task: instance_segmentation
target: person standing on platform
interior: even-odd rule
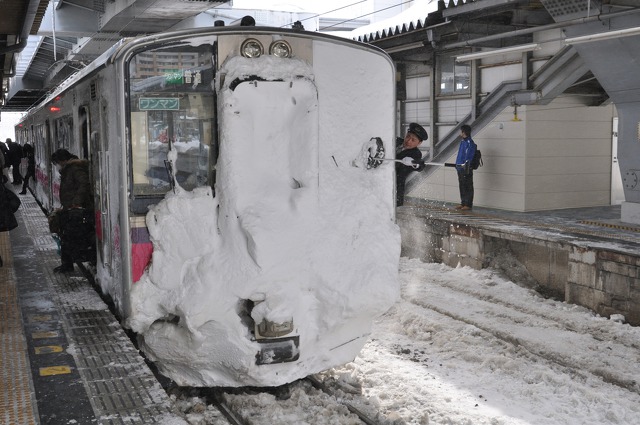
[[[9,153],[9,161],[12,168],[13,185],[21,185],[23,180],[19,170],[21,161],[23,156],[22,147],[18,143],[14,142],[11,138],[7,138],[6,141]]]
[[[425,166],[422,160],[422,154],[418,147],[423,141],[428,139],[428,135],[425,129],[420,125],[416,123],[411,123],[404,138],[398,137],[396,141],[396,159],[403,161],[395,163],[396,171],[396,206],[401,206],[404,202],[405,185],[406,179],[411,172],[416,171],[422,171]]]
[[[4,149],[2,149],[2,151],[0,153],[0,169],[1,169],[3,173],[3,178],[4,176],[4,170],[6,163],[6,156],[4,152]],[[4,180],[0,183],[3,184],[5,183],[9,180]],[[0,141],[0,146],[4,146],[5,145],[1,142]]]
[[[11,190],[6,188],[4,184],[0,184],[0,232],[7,232],[17,227],[18,224],[14,214],[19,209],[21,202],[17,195]],[[3,267],[3,260],[0,255],[0,267]]]
[[[474,193],[473,176],[473,171],[471,164],[477,149],[477,146],[471,137],[471,128],[468,124],[461,126],[461,140],[456,161],[456,170],[458,175],[459,187],[461,202],[455,209],[462,210],[471,210],[473,206]]]
[[[27,169],[26,174],[23,179],[22,191],[19,193],[25,195],[28,187],[29,178],[33,178],[35,182],[35,159],[34,150],[32,146],[27,142],[23,147],[23,153],[27,160]]]
[[[2,164],[2,168],[0,169],[1,173],[1,183],[3,184],[7,182],[8,178],[5,173],[5,169],[7,169],[7,173],[10,166],[9,161],[9,152],[7,147],[5,143],[0,141],[0,160]]]
[[[59,195],[62,209],[56,212],[58,216],[60,225],[59,235],[61,242],[61,258],[62,264],[54,269],[54,272],[61,273],[74,271],[74,262],[88,261],[95,262],[95,219],[93,209],[93,198],[89,173],[89,161],[80,159],[65,149],[59,149],[52,154],[51,162],[60,168],[60,188]]]

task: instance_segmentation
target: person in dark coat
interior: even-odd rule
[[[422,171],[425,167],[421,151],[417,148],[423,141],[428,139],[428,135],[425,129],[420,125],[416,123],[411,123],[407,132],[404,138],[397,138],[396,143],[396,159],[403,161],[401,162],[396,162],[396,205],[399,206],[403,205],[404,201],[405,185],[406,179],[411,172],[416,171]]]
[[[23,156],[22,147],[18,143],[14,142],[11,138],[7,138],[6,143],[8,148],[9,156],[9,163],[12,168],[13,182],[14,185],[18,185],[22,184],[23,179],[20,173],[19,167]]]
[[[2,184],[6,183],[8,180],[7,175],[6,177],[4,168],[8,168],[10,167],[9,160],[9,152],[7,147],[5,143],[4,142],[0,142],[0,162],[2,166],[0,170],[2,175]]]
[[[20,206],[20,199],[11,190],[6,188],[4,184],[0,184],[0,232],[10,231],[18,226],[18,224],[14,214]],[[3,263],[2,257],[0,255],[0,267],[2,267]]]
[[[33,178],[35,181],[35,160],[34,149],[30,144],[26,143],[23,147],[23,153],[27,160],[27,169],[26,174],[23,179],[22,191],[19,193],[25,195],[28,187],[29,178]]]
[[[93,196],[89,172],[89,161],[80,159],[65,149],[59,149],[53,153],[51,160],[60,170],[60,186],[59,197],[62,208],[57,212],[60,224],[61,256],[62,264],[54,269],[54,272],[63,273],[74,271],[74,262],[88,261],[95,262],[95,220],[93,208]]]

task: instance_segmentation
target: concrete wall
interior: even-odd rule
[[[581,99],[563,96],[557,99],[548,106],[527,106],[526,111],[526,156],[525,211],[609,205],[611,189],[611,152],[612,124],[614,113],[614,106],[586,107],[581,104]]]
[[[418,259],[422,261],[443,263],[452,267],[467,266],[477,269],[491,267],[503,271],[510,280],[535,290],[544,295],[589,308],[603,316],[623,314],[627,322],[635,326],[640,325],[640,253],[630,249],[622,250],[606,244],[591,248],[592,242],[576,239],[572,240],[552,232],[519,232],[511,227],[495,224],[464,222],[462,218],[456,219],[427,211],[417,215],[414,208],[402,207],[398,209],[397,218],[402,237],[402,256]]]

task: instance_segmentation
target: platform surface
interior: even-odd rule
[[[0,253],[4,263],[0,270],[0,367],[2,374],[0,385],[0,425],[53,424],[123,424],[184,423],[172,410],[171,401],[125,331],[79,268],[68,274],[55,274],[52,269],[60,263],[57,245],[49,232],[46,217],[32,196],[20,195],[22,204],[16,216],[20,225],[11,232],[0,232]]]

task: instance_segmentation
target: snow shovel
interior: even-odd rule
[[[424,162],[425,165],[446,166],[444,167],[456,167],[457,164],[453,163],[449,163],[429,162]],[[389,158],[375,158],[375,160],[380,161],[391,161],[403,163],[403,161],[399,159]],[[459,164],[463,166],[465,165],[463,164]]]

